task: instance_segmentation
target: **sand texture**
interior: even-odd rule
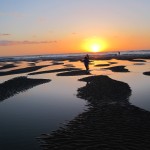
[[[0,72],[0,76],[10,75],[17,74],[27,73],[30,72],[35,71],[44,67],[47,67],[49,65],[46,65],[42,66],[37,66],[29,67],[18,69],[8,71],[2,72]]]
[[[93,66],[97,67],[101,67],[110,66],[110,64],[98,64]]]
[[[145,72],[142,74],[149,76],[150,76],[150,71],[146,72]]]
[[[78,70],[74,71],[71,71],[59,73],[58,72],[57,76],[75,76],[88,75],[86,74],[90,75],[90,72],[88,72],[85,70]]]
[[[79,70],[81,69],[75,68],[61,68],[63,69],[58,69],[50,70],[42,71],[30,73],[27,75],[35,75],[39,74],[52,73],[62,72],[66,71]]]
[[[35,86],[45,83],[46,83],[51,81],[48,79],[31,79],[24,76],[19,76],[21,77],[17,77],[4,82],[5,83],[0,84],[0,101],[2,101],[10,97],[14,96],[14,95],[27,90],[34,87]]]
[[[7,64],[3,65],[1,68],[0,66],[0,70],[12,68],[16,67],[16,65],[12,64]]]
[[[129,70],[125,68],[127,66],[114,66],[116,67],[111,67],[105,68],[103,69],[108,69],[114,72],[129,72]]]
[[[43,135],[41,143],[43,149],[56,150],[63,150],[61,149],[70,150],[132,150],[130,149],[138,150],[150,150],[150,141],[149,143],[150,135],[150,112],[143,110],[132,105],[128,101],[128,99],[131,94],[131,90],[128,84],[119,81],[113,80],[106,76],[92,76],[79,80],[86,82],[85,86],[78,89],[78,93],[77,96],[88,101],[89,109],[85,112],[76,117],[74,120],[70,121],[68,125],[54,132],[50,135]]]

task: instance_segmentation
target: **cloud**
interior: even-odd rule
[[[5,40],[1,40],[0,42],[0,46],[7,46],[18,45],[31,44],[48,44],[57,43],[57,41],[53,40],[55,41],[11,41]]]
[[[10,36],[12,34],[0,33],[0,36]]]

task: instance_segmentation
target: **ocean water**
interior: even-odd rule
[[[26,91],[17,94],[0,102],[0,116],[1,120],[0,127],[0,149],[4,150],[8,150],[12,149],[17,150],[40,150],[39,142],[35,139],[44,133],[50,133],[55,130],[62,126],[87,109],[87,104],[85,100],[76,97],[77,91],[78,88],[83,86],[86,84],[84,82],[80,82],[77,80],[85,76],[67,77],[59,77],[55,75],[58,73],[46,73],[48,74],[33,75],[35,76],[28,75],[28,78],[32,78],[51,79],[51,82],[46,83],[35,87]],[[91,74],[96,75],[106,75],[116,80],[122,81],[128,83],[132,91],[132,95],[129,97],[129,101],[131,104],[146,110],[150,112],[150,76],[143,75],[143,72],[150,71],[150,61],[148,59],[141,63],[128,61],[129,60],[119,60],[114,59],[110,60],[95,60],[90,66]],[[40,58],[44,59],[51,58],[60,58],[81,57],[86,54],[74,54],[52,55],[28,56],[6,57],[0,58],[1,63],[9,64],[14,63],[18,66],[15,69],[28,67],[33,60],[37,60]],[[104,67],[95,67],[95,65],[100,64],[108,64],[112,62],[111,66],[125,65],[130,72],[124,73],[113,72],[109,70],[105,70]],[[150,51],[125,51],[120,53],[123,55],[150,55]],[[0,76],[0,84],[8,80],[18,76],[27,76],[27,72],[22,74],[19,74],[3,76]],[[84,69],[84,65],[80,61],[72,62],[66,61],[62,61],[66,65],[73,65],[77,68]],[[59,64],[61,65],[49,66],[36,71],[41,71],[64,68],[63,64]],[[46,61],[38,61],[34,62],[37,66],[46,65],[51,65],[53,61],[48,60]],[[112,53],[97,53],[94,55],[115,55],[116,52]],[[14,68],[2,70],[0,71],[6,71],[13,70]]]
[[[0,61],[14,61],[29,60],[47,59],[54,58],[65,58],[80,57],[84,56],[84,55],[88,53],[69,53],[67,54],[54,54],[42,55],[22,56],[5,57],[0,57]],[[121,55],[145,55],[143,56],[149,55],[150,57],[150,50],[135,50],[133,51],[120,51],[121,53]],[[118,50],[117,52],[106,52],[90,53],[87,54],[91,55],[99,55],[112,56],[118,54]]]

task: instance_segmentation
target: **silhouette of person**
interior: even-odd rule
[[[84,60],[83,61],[87,72],[89,72],[89,55],[87,54],[84,58]]]

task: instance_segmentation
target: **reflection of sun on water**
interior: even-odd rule
[[[106,48],[106,43],[103,41],[97,38],[89,38],[91,39],[86,39],[83,44],[82,47],[83,49],[89,52],[100,52],[105,50]]]

